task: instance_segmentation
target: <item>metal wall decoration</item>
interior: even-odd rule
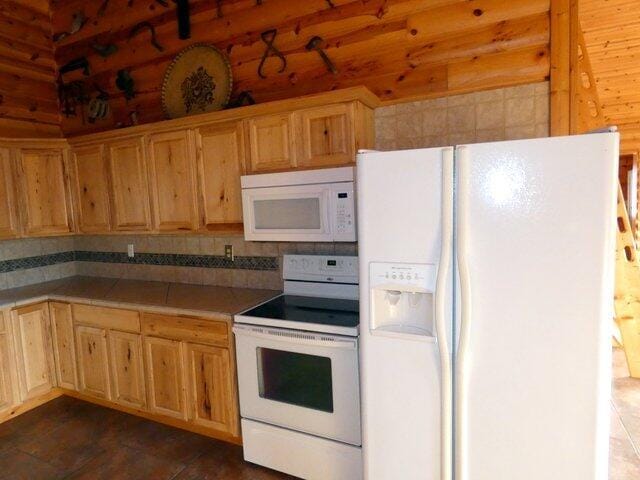
[[[116,82],[116,87],[124,93],[125,99],[129,100],[135,97],[134,81],[129,72],[124,69],[122,69],[117,72]]]
[[[325,64],[328,70],[335,75],[338,73],[338,70],[334,63],[332,62],[322,48],[323,40],[320,36],[313,36],[309,41],[305,47],[307,51],[317,51],[319,55]]]
[[[173,118],[219,110],[225,107],[229,103],[232,87],[232,80],[231,69],[228,59],[222,52],[212,45],[200,44],[195,44],[181,51],[174,59],[167,69],[162,86],[162,104],[166,117]]]
[[[88,107],[87,116],[89,123],[95,123],[96,120],[100,120],[106,118],[110,111],[109,103],[108,102],[109,96],[105,90],[101,89],[98,85],[94,85],[98,92],[97,96],[90,100]]]
[[[178,33],[179,39],[184,40],[190,38],[191,35],[190,30],[190,23],[189,0],[175,0],[177,5],[177,11]]]
[[[78,11],[73,14],[73,19],[71,23],[70,27],[68,31],[58,33],[53,36],[53,41],[57,42],[70,35],[72,35],[80,31],[87,21],[88,20],[83,11]]]
[[[157,42],[155,28],[149,21],[145,21],[137,24],[133,27],[128,36],[129,40],[141,31],[147,28],[150,32],[151,36],[150,43],[160,52],[164,51],[164,47]]]
[[[258,67],[258,75],[263,79],[267,78],[263,71],[265,62],[271,54],[279,58],[281,62],[281,67],[278,71],[278,73],[283,73],[287,66],[286,58],[274,45],[274,44],[277,33],[277,29],[271,29],[261,33],[261,39],[266,44],[266,48]]]

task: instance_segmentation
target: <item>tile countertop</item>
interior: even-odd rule
[[[0,290],[0,308],[9,308],[39,301],[54,300],[75,301],[99,305],[129,308],[140,308],[168,313],[172,311],[212,314],[234,315],[266,301],[278,295],[279,291],[271,290],[146,281],[93,277],[76,276],[12,289]]]

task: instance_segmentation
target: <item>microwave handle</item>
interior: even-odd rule
[[[357,339],[337,338],[320,334],[312,334],[301,332],[282,330],[275,331],[261,328],[262,327],[253,327],[242,325],[234,325],[232,331],[237,336],[246,336],[271,340],[283,340],[302,345],[346,349],[357,349]]]

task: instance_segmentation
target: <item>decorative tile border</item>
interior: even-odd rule
[[[0,274],[17,270],[34,268],[74,261],[108,263],[132,264],[141,265],[155,265],[210,268],[253,270],[267,271],[272,270],[278,270],[278,257],[242,256],[236,256],[233,261],[223,256],[207,255],[137,253],[133,258],[129,258],[126,253],[120,252],[68,251],[58,253],[0,261]]]

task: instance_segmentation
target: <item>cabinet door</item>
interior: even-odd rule
[[[177,231],[194,230],[198,228],[197,197],[195,175],[195,154],[189,132],[187,130],[153,135],[149,136],[149,158],[150,184],[154,208],[154,227],[161,231]]]
[[[220,224],[237,224],[242,223],[242,203],[240,178],[244,171],[244,139],[242,123],[231,123],[225,125],[201,128],[196,131],[199,192],[203,219],[205,228],[213,230]]]
[[[9,347],[8,329],[6,329],[2,312],[0,312],[0,413],[14,405],[14,401],[12,383],[12,376],[11,353]]]
[[[72,232],[71,212],[68,194],[64,151],[60,149],[18,149],[18,171],[20,176],[21,198],[23,209],[24,233],[31,236],[62,234]]]
[[[79,391],[84,394],[105,399],[111,399],[109,375],[107,336],[106,330],[87,326],[76,326],[76,335],[78,363]]]
[[[58,385],[65,388],[73,390],[77,390],[77,381],[76,358],[71,305],[66,303],[52,302],[49,305],[51,320],[51,326],[53,341],[53,347]]]
[[[50,329],[47,302],[17,309],[12,312],[13,327],[16,349],[16,355],[20,396],[21,402],[48,392],[54,385],[54,375],[51,338],[49,333]]]
[[[10,150],[5,148],[0,148],[0,238],[8,238],[17,237],[19,233],[17,210],[17,205],[15,195],[15,189],[13,173],[11,166],[11,159]]]
[[[102,145],[94,145],[72,150],[71,158],[73,171],[73,190],[76,203],[79,230],[83,232],[106,232],[110,230],[109,184],[107,164]]]
[[[124,231],[145,231],[151,229],[149,195],[146,165],[143,150],[142,138],[134,138],[108,145],[109,157],[108,161],[112,192],[112,226],[115,230]]]
[[[284,170],[296,167],[296,156],[293,129],[293,120],[291,114],[277,114],[254,118],[247,120],[249,134],[250,156],[250,171],[254,173],[275,170]]]
[[[142,408],[145,404],[145,394],[143,360],[141,335],[111,330],[108,334],[109,338],[109,348],[111,357],[112,381],[112,396],[114,401],[131,407]]]
[[[234,375],[228,349],[194,344],[186,344],[189,381],[189,407],[190,419],[195,423],[208,427],[238,435],[238,411],[236,399]]]
[[[296,120],[297,136],[300,140],[299,144],[298,166],[317,167],[350,164],[355,163],[354,119],[352,104],[339,104],[308,109],[295,113]]]
[[[178,341],[152,337],[145,337],[144,342],[146,361],[146,378],[148,405],[149,411],[182,419],[186,419],[186,408],[184,382],[183,343]]]

